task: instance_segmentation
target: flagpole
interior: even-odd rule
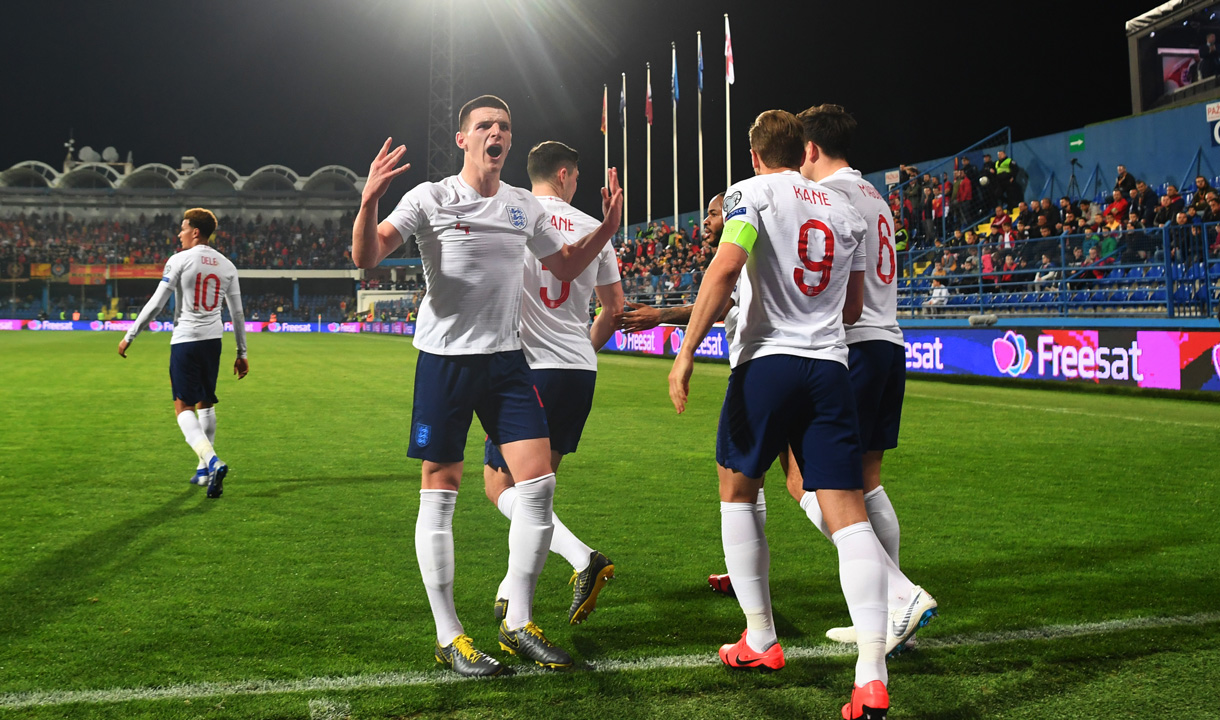
[[[628,172],[627,117],[625,109],[621,109],[620,115],[623,137],[623,151],[622,160],[623,170],[620,181],[623,192],[623,212],[622,216],[624,240],[628,239]],[[626,84],[625,73],[622,73],[622,92],[621,99],[625,106],[626,90]]]
[[[725,103],[726,123],[725,127],[726,145],[726,188],[732,185],[731,162],[731,142],[730,119],[730,82],[726,71],[725,80]],[[726,46],[726,59],[727,61],[729,48],[728,43],[728,14],[725,12]]]
[[[651,131],[652,123],[648,121],[646,133],[646,223],[651,223],[652,219],[651,211],[652,207],[651,138]],[[651,76],[650,63],[646,63],[646,88],[650,96],[651,90]]]
[[[608,87],[605,83],[603,86],[603,101],[602,126],[604,145],[604,164],[603,162],[604,177],[603,186],[608,188],[608,173],[609,169],[608,146]]]
[[[673,193],[674,215],[674,232],[679,230],[678,218],[679,214],[678,185],[678,145],[677,122],[677,107],[678,99],[676,69],[676,43],[671,41],[671,57],[674,76],[672,81],[673,87],[672,109],[673,127],[672,135],[673,139]]]
[[[701,43],[701,32],[697,32],[697,37],[699,60],[699,73],[697,107],[698,123],[698,185],[699,209],[701,213],[706,206],[704,193],[704,162],[702,120],[702,66]]]

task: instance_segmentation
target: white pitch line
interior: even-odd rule
[[[1216,429],[1216,424],[1197,423],[1154,417],[1146,417],[1126,416],[1094,412],[1072,408],[1021,405],[990,401],[944,396],[929,395],[907,392],[905,396],[936,401],[945,401],[1014,409],[1037,411],[1060,414],[1067,414],[1106,418],[1107,419],[1186,426],[1212,430]]]
[[[338,677],[322,677],[293,680],[256,680],[239,682],[186,684],[158,687],[68,691],[42,691],[0,694],[0,710],[55,706],[78,703],[89,704],[119,703],[142,700],[181,699],[381,688],[395,688],[463,682],[502,682],[511,680],[474,680],[446,672],[363,674]],[[1203,625],[1220,622],[1220,611],[1185,616],[1138,618],[1017,630],[920,639],[920,651],[946,648],[971,647],[1030,640],[1053,640],[1134,630]],[[586,662],[578,671],[593,672],[619,672],[668,669],[686,669],[717,666],[720,662],[714,652],[697,654],[655,657],[630,660],[603,660]],[[785,647],[785,656],[790,659],[847,658],[857,654],[854,645],[830,645]],[[517,677],[534,677],[554,672],[533,667],[517,670]]]

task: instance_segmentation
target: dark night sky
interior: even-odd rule
[[[645,177],[644,66],[653,64],[653,216],[672,213],[670,41],[678,42],[680,199],[683,212],[697,208],[695,31],[704,32],[705,85],[704,117],[707,194],[724,185],[723,13],[730,13],[737,77],[732,94],[735,180],[750,173],[746,131],[756,113],[774,106],[796,111],[815,103],[836,101],[852,111],[863,126],[852,162],[865,172],[953,152],[1008,124],[1018,140],[1131,113],[1124,21],[1159,4],[1154,0],[1095,3],[1030,1],[1019,5],[980,2],[856,3],[610,0],[606,2],[457,0],[460,32],[470,50],[466,96],[489,92],[503,96],[513,109],[514,145],[504,179],[524,185],[527,148],[544,139],[561,139],[583,152],[585,178],[575,203],[594,212],[602,151],[599,127],[601,85],[610,85],[610,161],[622,164],[617,102],[621,72],[627,71],[631,221],[643,220]],[[181,155],[227,164],[245,174],[264,164],[281,163],[303,174],[336,162],[362,173],[387,134],[406,144],[413,168],[389,190],[391,200],[425,177],[430,3],[381,0],[206,0],[196,3],[132,0],[109,3],[18,0],[6,6],[0,42],[0,95],[5,101],[0,169],[30,158],[60,166],[70,127],[79,146],[116,146],[122,156],[176,166]]]

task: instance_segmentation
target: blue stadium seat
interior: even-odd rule
[[[1162,304],[1166,303],[1168,295],[1164,288],[1160,288],[1153,291],[1150,296],[1150,299],[1153,303]]]
[[[1113,269],[1105,279],[1100,282],[1105,285],[1111,285],[1111,286],[1119,284],[1124,279],[1125,275],[1123,269]]]
[[[1090,302],[1098,304],[1108,302],[1109,298],[1109,294],[1107,291],[1095,290],[1090,294],[1089,299]]]
[[[1055,300],[1055,294],[1051,292],[1043,292],[1038,295],[1037,303],[1041,305],[1048,305],[1052,304]]]
[[[1132,292],[1129,299],[1131,303],[1140,304],[1148,302],[1149,293],[1145,290],[1137,290]]]
[[[1184,279],[1186,272],[1185,265],[1182,263],[1176,263],[1171,266],[1172,278],[1175,280],[1180,280]]]
[[[1118,290],[1113,292],[1110,298],[1110,303],[1119,304],[1127,302],[1129,295],[1127,291],[1123,290]]]
[[[1163,265],[1154,265],[1149,267],[1145,275],[1145,279],[1159,279],[1165,277],[1165,271]]]
[[[1036,305],[1038,296],[1034,293],[1026,293],[1021,297],[1020,304],[1025,307],[1030,308]]]
[[[1133,267],[1128,270],[1126,274],[1126,279],[1131,280],[1136,280],[1144,278],[1145,269],[1140,267]]]
[[[1212,277],[1220,277],[1220,260],[1212,264],[1210,268],[1209,275]]]
[[[979,305],[979,296],[976,294],[969,294],[964,296],[962,303],[964,305],[971,306],[975,306]]]
[[[1088,302],[1088,294],[1084,291],[1077,291],[1071,295],[1070,300],[1071,303],[1077,305],[1081,305]]]
[[[1195,263],[1197,264],[1192,264],[1185,274],[1185,279],[1189,281],[1197,281],[1206,279],[1206,269],[1203,263]]]
[[[1186,305],[1189,301],[1190,295],[1185,286],[1179,285],[1175,290],[1173,296],[1175,304]]]

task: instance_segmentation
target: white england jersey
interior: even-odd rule
[[[866,222],[867,234],[865,242],[868,267],[865,272],[863,311],[856,323],[845,326],[846,344],[874,340],[884,340],[900,345],[904,344],[903,334],[897,322],[897,259],[894,244],[894,229],[891,208],[871,183],[862,178],[861,173],[853,168],[842,168],[819,182],[843,194]]]
[[[134,340],[151,319],[163,308],[171,292],[175,298],[174,323],[171,344],[222,338],[224,327],[222,319],[222,301],[228,305],[234,328],[239,357],[245,357],[246,351],[243,314],[237,270],[232,262],[211,246],[200,244],[187,250],[181,251],[169,258],[164,267],[161,283],[127,334],[128,341]]]
[[[494,197],[483,197],[456,174],[437,183],[422,183],[407,193],[386,221],[396,227],[404,241],[414,233],[421,255],[427,289],[418,315],[414,344],[418,349],[438,355],[486,354],[521,349],[519,331],[523,276],[520,263],[527,247],[539,259],[559,252],[565,242],[561,234],[550,225],[549,217],[533,194],[502,182]]]
[[[809,180],[792,170],[752,177],[727,189],[724,204],[726,226],[735,221],[745,222],[758,232],[743,273],[745,281],[738,284],[740,314],[731,354],[732,366],[763,356],[781,354],[833,360],[847,365],[847,355],[842,318],[849,272],[866,269],[864,242],[866,227],[862,218],[841,195]]]
[[[533,255],[525,254],[524,297],[521,312],[521,340],[528,363],[532,369],[556,369],[597,370],[597,359],[589,337],[589,304],[596,287],[621,281],[617,260],[612,246],[608,243],[593,262],[572,282],[559,282]],[[538,197],[539,202],[550,217],[550,223],[563,237],[567,244],[572,245],[599,227],[600,222],[556,197]]]

